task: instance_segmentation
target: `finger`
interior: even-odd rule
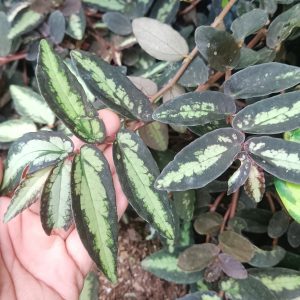
[[[103,121],[105,125],[106,129],[106,136],[109,137],[115,136],[120,127],[120,120],[117,114],[108,109],[104,109],[99,111],[98,112],[99,116]]]
[[[108,162],[108,163],[110,167],[111,172],[113,175],[116,171],[113,159],[112,151],[112,147],[110,144],[104,151],[103,153]]]
[[[41,203],[40,199],[38,200],[32,204],[29,208],[29,210],[35,214],[40,215],[40,209]]]
[[[128,201],[121,187],[118,176],[116,173],[112,176],[114,185],[116,196],[116,201],[118,218],[120,221],[120,219],[123,215],[128,205]]]

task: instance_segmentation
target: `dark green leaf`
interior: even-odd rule
[[[121,73],[119,69],[110,65],[96,56],[85,52],[77,51],[72,51],[71,55],[77,66],[80,74],[92,92],[99,98],[109,107],[129,118],[140,119],[144,121],[151,121],[152,108],[150,102],[146,96],[139,90],[133,84],[125,75]]]
[[[252,163],[250,166],[249,174],[247,179],[244,185],[244,189],[247,195],[257,203],[261,201],[265,192],[265,179],[263,171],[257,166],[256,165]]]
[[[226,297],[232,300],[259,300],[257,299],[264,300],[280,300],[276,295],[265,286],[260,280],[253,277],[250,274],[247,279],[240,280],[231,278],[225,280],[221,282],[221,288],[225,293]]]
[[[89,103],[82,87],[73,74],[69,70],[62,60],[53,50],[46,40],[42,40],[40,43],[40,48],[36,73],[38,83],[41,94],[55,113],[72,132],[80,138],[89,143],[102,142],[105,137],[105,128],[103,123],[98,117],[97,111],[94,108],[91,103]]]
[[[242,47],[240,50],[240,56],[239,61],[235,68],[236,69],[243,69],[247,67],[255,64],[259,61],[260,57],[260,55],[258,52],[246,47]]]
[[[127,130],[121,130],[118,134],[113,146],[113,158],[122,188],[128,200],[140,216],[148,222],[162,235],[169,239],[174,239],[174,224],[167,193],[163,191],[157,191],[154,187],[154,182],[159,173],[159,170],[150,152],[139,136]]]
[[[238,63],[240,55],[240,48],[235,40],[232,35],[225,31],[221,31],[216,29],[209,26],[201,26],[196,29],[195,34],[195,42],[199,51],[208,62],[211,67],[219,71],[224,71],[229,68],[230,69],[235,67]]]
[[[235,128],[248,133],[261,134],[261,133],[268,134],[282,133],[286,131],[295,129],[300,127],[300,92],[295,91],[262,100],[247,106],[243,109],[234,117],[232,125]]]
[[[202,292],[196,292],[191,294],[187,294],[186,296],[175,299],[178,300],[221,300],[221,298],[213,291],[206,291]]]
[[[288,229],[287,236],[288,241],[290,245],[294,248],[298,248],[300,245],[300,224],[294,221],[290,224],[290,225]]]
[[[18,114],[31,119],[35,122],[43,124],[53,125],[55,121],[55,116],[47,104],[41,96],[28,87],[24,87],[16,85],[10,85],[10,93],[14,103],[14,106]]]
[[[277,297],[277,299],[291,300],[298,299],[300,292],[300,272],[288,269],[282,268],[268,268],[264,269],[250,269],[249,274],[258,280],[268,288],[270,292],[274,293]],[[269,297],[264,299],[270,299]]]
[[[207,212],[201,214],[197,216],[196,220],[194,222],[194,228],[197,233],[202,234],[216,235],[220,229],[220,227],[223,221],[223,216],[216,212]]]
[[[252,266],[262,268],[268,267],[272,267],[276,265],[285,257],[286,251],[282,248],[280,246],[276,246],[276,247],[269,251],[261,250],[263,249],[255,248],[255,250],[254,255],[249,263]]]
[[[159,20],[160,22],[167,23],[172,23],[172,22],[176,16],[177,13],[180,5],[180,1],[168,0],[156,0],[153,5],[152,9],[151,10],[150,17]]]
[[[230,128],[222,128],[206,134],[191,143],[176,155],[173,161],[168,164],[157,179],[156,182],[156,188],[177,191],[203,187],[223,173],[232,163],[236,154],[240,152],[244,137],[242,133]]]
[[[114,33],[120,35],[128,35],[132,32],[132,28],[131,23],[129,18],[122,14],[118,12],[107,12],[101,17],[103,18],[103,22],[107,25],[108,29],[112,31]]]
[[[9,39],[13,39],[22,35],[29,32],[37,27],[44,19],[44,18],[43,14],[34,11],[30,9],[26,9],[22,11],[21,11],[19,15],[15,18],[11,26],[8,36]]]
[[[225,118],[226,116],[234,113],[236,109],[234,100],[220,92],[212,91],[206,91],[202,92],[192,92],[185,94],[163,104],[156,109],[153,114],[154,119],[164,123],[172,123],[178,125],[190,125],[190,126],[209,123],[209,122],[219,120]]]
[[[58,10],[56,10],[51,13],[48,20],[48,24],[51,38],[54,43],[57,44],[61,43],[64,37],[66,25],[65,18],[63,14]]]
[[[3,222],[6,223],[12,219],[17,215],[27,208],[37,200],[38,200],[40,196],[45,182],[53,166],[49,166],[35,173],[27,176],[21,183],[16,190],[6,211],[4,215]]]
[[[279,92],[294,86],[300,83],[300,68],[280,63],[271,62],[249,67],[234,74],[224,83],[224,93],[234,98],[249,98],[263,96],[273,93]]]
[[[180,78],[178,82],[181,85],[187,87],[194,87],[200,84],[205,83],[208,79],[209,74],[209,70],[208,68],[202,59],[198,56],[197,57],[193,59],[193,60],[186,70]]]
[[[21,178],[22,173],[26,166],[29,166],[27,173],[31,174],[39,170],[55,164],[64,159],[73,151],[73,144],[71,140],[62,134],[51,132],[45,132],[31,133],[26,134],[15,142],[10,148],[8,154],[6,162],[6,167],[1,188],[5,193],[10,192],[16,187]]]
[[[64,229],[66,232],[72,224],[73,217],[71,207],[71,168],[72,164],[71,160],[67,159],[61,162],[53,168],[50,174],[45,183],[41,199],[41,208],[40,212],[41,222],[44,230],[46,234],[50,235],[53,229]]]
[[[254,245],[247,239],[241,235],[238,234],[232,231],[223,231],[219,236],[219,246],[222,250],[223,252],[228,254],[230,255],[237,260],[241,262],[249,262],[252,258],[254,254]]]
[[[236,215],[246,221],[246,227],[243,231],[254,233],[266,233],[269,222],[270,218],[271,219],[272,215],[271,211],[263,209],[255,208],[247,208],[245,209],[239,210]]]
[[[127,3],[126,1],[122,0],[100,0],[102,1],[96,0],[83,0],[83,3],[89,6],[93,7],[102,11],[122,11],[124,10]]]
[[[267,32],[266,41],[268,47],[273,48],[278,48],[283,41],[290,35],[294,28],[299,27],[300,27],[300,21],[299,17],[300,11],[300,4],[296,4],[296,5],[287,10],[280,14],[272,21]]]
[[[175,209],[180,218],[185,221],[185,222],[190,221],[193,219],[194,211],[194,207],[196,198],[195,191],[193,190],[189,190],[187,191],[179,192],[175,192],[173,193],[174,203]]]
[[[70,15],[67,20],[66,34],[77,40],[82,40],[84,36],[86,25],[86,20],[84,12],[85,11],[81,8],[79,12],[80,13],[75,13]]]
[[[251,168],[251,161],[247,154],[248,153],[242,152],[238,155],[238,159],[240,160],[240,165],[238,169],[232,174],[228,181],[228,189],[227,193],[228,195],[233,193],[237,191],[241,185],[242,186],[245,183],[248,178]]]
[[[224,273],[228,276],[232,278],[239,279],[244,279],[248,277],[247,271],[243,265],[237,260],[235,259],[231,256],[225,253],[222,253],[218,255],[218,259],[221,267]]]
[[[233,36],[236,40],[243,41],[245,37],[246,37],[254,33],[260,29],[265,25],[267,24],[268,20],[268,13],[261,9],[254,9],[249,12],[241,16],[233,21],[231,25],[231,31],[233,32]]]
[[[228,124],[227,124],[225,119],[221,119],[221,120],[214,121],[206,124],[205,125],[191,126],[188,127],[189,130],[198,135],[201,136],[207,133],[215,130],[221,128],[228,127]]]
[[[26,118],[22,118],[20,119],[14,119],[5,121],[0,123],[0,142],[3,143],[8,143],[13,142],[24,135],[25,134],[30,132],[34,132],[38,131],[36,126],[30,119]]]
[[[218,254],[220,250],[216,245],[209,243],[206,243],[202,244],[196,244],[188,248],[181,253],[178,260],[178,265],[182,270],[190,272],[200,271],[207,267]]]
[[[286,141],[278,138],[267,137],[261,136],[263,137],[256,137],[249,139],[245,145],[245,147],[251,154],[252,159],[262,168],[271,174],[281,179],[296,183],[300,183],[300,151],[298,143]]]
[[[149,147],[155,150],[162,151],[166,151],[168,148],[169,136],[168,129],[167,125],[154,121],[142,127],[138,130],[140,136],[146,144]]]
[[[158,277],[179,284],[188,284],[196,282],[202,278],[202,272],[186,272],[180,269],[177,264],[178,262],[178,257],[181,252],[181,249],[177,249],[172,253],[170,253],[166,250],[161,250],[147,257],[143,260],[141,264],[144,269]]]
[[[79,300],[98,300],[99,298],[99,294],[98,296],[99,290],[99,278],[95,272],[91,271],[90,271],[86,277],[84,281],[83,289],[82,290],[79,297]]]
[[[278,238],[282,236],[287,231],[289,224],[289,217],[284,210],[280,210],[282,211],[277,211],[277,212],[273,214],[272,218],[270,220],[268,227],[268,233],[269,237],[273,238]]]
[[[0,57],[3,56],[5,56],[9,54],[11,49],[11,41],[8,37],[8,36],[10,29],[10,24],[5,13],[2,11],[0,11]]]
[[[81,149],[79,154],[75,156],[72,168],[71,186],[72,202],[72,206],[75,222],[81,241],[96,264],[112,282],[116,282],[117,278],[117,236],[118,232],[117,213],[114,188],[109,166],[103,154],[96,146],[88,145],[84,145]]]

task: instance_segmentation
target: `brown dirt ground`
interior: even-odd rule
[[[119,279],[117,284],[113,285],[101,274],[100,277],[100,291],[99,300],[149,300],[173,300],[186,294],[186,286],[173,284],[158,278],[141,268],[140,262],[148,255],[159,250],[161,247],[159,240],[145,240],[145,223],[137,219],[129,221],[131,222],[127,225],[121,222],[119,234],[118,274]]]

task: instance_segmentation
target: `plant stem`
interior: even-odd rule
[[[268,200],[271,211],[273,214],[277,211],[276,210],[273,199],[270,193],[268,191],[266,194],[267,201]]]
[[[224,192],[220,193],[213,203],[210,208],[210,212],[212,212],[216,211],[217,208],[221,201],[224,197],[226,193],[227,192]]]
[[[190,53],[183,61],[182,65],[172,79],[161,89],[154,95],[150,98],[150,102],[154,102],[157,100],[177,82],[192,61],[196,56],[198,54],[198,50],[196,46]],[[230,0],[228,3],[221,12],[215,19],[213,23],[210,25],[213,27],[217,27],[222,21],[226,15],[230,10],[234,4],[235,4],[236,0]]]
[[[9,55],[4,57],[0,57],[0,65],[3,65],[8,63],[14,61],[22,59],[26,57],[27,53],[16,53],[18,54]]]
[[[230,212],[229,219],[233,218],[235,215],[236,210],[239,196],[239,188],[237,191],[233,193],[232,197],[231,206]]]
[[[194,1],[188,6],[181,11],[180,10],[179,15],[183,15],[188,13],[194,9],[201,1],[202,0],[196,0]]]

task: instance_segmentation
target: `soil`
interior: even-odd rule
[[[121,223],[119,234],[118,274],[119,279],[117,284],[113,285],[102,275],[100,275],[100,292],[99,299],[104,300],[144,300],[148,299],[155,300],[173,300],[187,293],[186,286],[182,285],[177,285],[158,278],[141,268],[140,262],[147,256],[154,252],[158,251],[161,247],[160,243],[157,239],[153,240],[145,240],[146,233],[145,230],[145,223],[138,219],[130,220],[130,224]]]

